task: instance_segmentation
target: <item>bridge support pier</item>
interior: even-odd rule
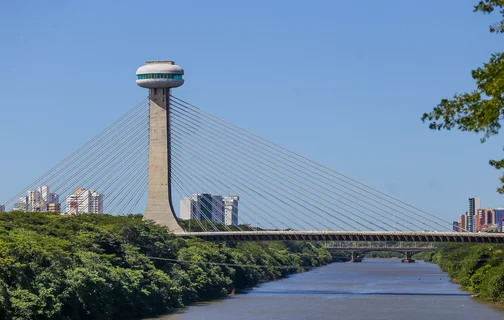
[[[357,263],[362,262],[362,258],[359,257],[357,253],[357,252],[352,251],[351,254],[351,260],[348,262],[353,263]]]
[[[416,261],[412,259],[412,257],[413,253],[411,252],[405,252],[405,256],[407,256],[403,259],[402,260],[403,263],[413,263]]]
[[[170,88],[155,88],[150,90],[149,98],[150,120],[149,162],[148,198],[147,207],[144,214],[144,218],[155,221],[158,224],[166,226],[171,232],[180,233],[185,232],[179,224],[172,204],[171,189],[171,157],[170,110],[169,102],[170,96]]]

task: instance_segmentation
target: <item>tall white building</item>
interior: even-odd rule
[[[194,219],[199,220],[199,215],[196,211],[193,204],[192,197],[185,197],[180,200],[180,218],[184,220]]]
[[[93,213],[100,214],[104,212],[103,207],[103,195],[95,191],[91,191],[89,206],[89,213]]]
[[[103,213],[103,195],[93,190],[81,189],[75,190],[74,194],[68,196],[66,200],[66,210],[65,214],[69,215],[73,215],[85,213],[95,213],[99,214]]]
[[[237,226],[238,224],[238,205],[239,197],[237,196],[227,196],[223,198],[224,208],[224,219],[225,225],[230,225]]]
[[[44,212],[46,211],[45,207],[46,203],[42,200],[40,192],[36,190],[30,190],[27,192],[28,204],[28,211],[33,212]]]
[[[46,185],[41,185],[43,186],[39,186],[36,191],[38,192],[38,197],[39,195],[40,200],[42,200],[46,202],[48,202],[50,196],[49,195],[49,187]]]

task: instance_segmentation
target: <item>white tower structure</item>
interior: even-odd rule
[[[170,92],[171,88],[180,87],[184,82],[183,77],[184,71],[181,67],[176,65],[173,61],[148,61],[145,65],[137,69],[136,73],[137,77],[136,83],[141,87],[149,89],[149,116],[150,126],[149,159],[148,201],[144,215],[144,219],[152,220],[158,224],[166,226],[172,232],[185,232],[179,224],[172,205],[171,172],[171,146],[170,123]]]

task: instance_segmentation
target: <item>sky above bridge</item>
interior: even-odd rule
[[[503,38],[489,33],[488,26],[496,19],[471,12],[476,0],[380,1],[257,1],[84,1],[76,2],[58,0],[42,2],[3,1],[0,5],[0,36],[2,40],[0,89],[1,149],[0,204],[5,201],[92,137],[146,96],[147,92],[135,85],[135,70],[147,60],[170,59],[185,68],[185,85],[173,92],[177,96],[257,134],[414,205],[452,220],[467,209],[467,196],[480,196],[484,207],[504,206],[502,199],[495,191],[498,173],[487,164],[489,158],[502,158],[502,143],[497,136],[482,146],[477,135],[457,132],[432,132],[420,120],[422,114],[431,110],[441,99],[474,88],[470,71],[488,59],[490,54],[504,49]]]

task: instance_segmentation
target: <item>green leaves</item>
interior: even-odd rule
[[[233,267],[211,264],[213,262],[230,264],[280,266],[290,265],[307,267],[325,264],[330,261],[330,255],[326,250],[309,243],[293,243],[287,242],[223,244],[206,242],[196,239],[183,240],[168,233],[166,229],[143,221],[139,215],[126,217],[105,215],[56,216],[43,213],[16,213],[0,213],[0,319],[10,320],[17,319],[29,320],[60,319],[112,319],[138,317],[165,312],[192,302],[216,298],[261,282],[275,279],[297,271],[302,268],[282,269],[255,267]],[[153,260],[147,257],[155,257],[188,261],[175,263],[171,261]]]
[[[500,14],[504,16],[504,0],[481,0],[474,8],[474,12],[481,12],[487,14],[493,13],[495,9],[499,9]],[[495,33],[504,33],[504,19],[490,26],[490,32]]]
[[[484,298],[495,301],[504,302],[504,245],[490,245],[452,244],[442,247],[434,256],[433,261],[439,265],[453,279],[465,287]]]
[[[422,121],[429,122],[429,128],[439,130],[456,128],[462,131],[469,131],[477,133],[484,132],[482,142],[486,142],[486,139],[498,133],[501,126],[500,121],[504,115],[504,53],[493,54],[489,63],[484,64],[484,66],[473,71],[473,77],[476,81],[478,89],[470,93],[459,94],[455,94],[452,99],[444,99],[429,113],[425,113],[422,117]]]

